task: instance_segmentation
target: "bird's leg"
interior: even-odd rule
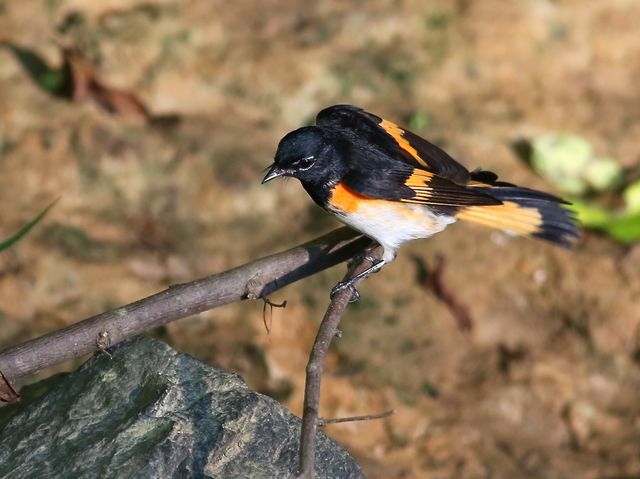
[[[368,268],[349,279],[349,280],[340,282],[333,287],[330,293],[330,298],[332,298],[339,292],[347,288],[352,288],[353,292],[352,296],[349,301],[351,303],[357,302],[360,296],[358,292],[353,285],[356,281],[363,279],[369,275],[378,271],[387,263],[383,260],[379,260],[373,264]]]
[[[379,247],[379,244],[375,243],[370,246],[364,249],[363,254],[362,252],[361,258],[367,261],[368,261],[373,265],[375,265],[379,260],[373,256],[372,255],[375,250]],[[371,273],[378,272],[382,266],[381,265],[380,267]]]
[[[359,262],[364,260],[369,262],[373,265],[379,261],[378,259],[372,256],[373,251],[379,247],[379,243],[375,243],[370,246],[366,248],[360,253],[356,254],[349,262],[350,265],[353,262]],[[371,271],[373,272],[378,272],[379,270]]]

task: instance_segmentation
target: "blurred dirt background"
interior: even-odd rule
[[[518,159],[510,145],[517,139],[555,131],[578,133],[628,167],[638,166],[640,126],[640,2],[632,0],[326,1],[269,0],[264,2],[79,0],[1,1],[0,9],[0,239],[7,237],[56,198],[62,198],[42,224],[10,251],[0,253],[0,346],[9,346],[184,281],[211,274],[305,241],[338,225],[314,206],[296,181],[260,185],[262,169],[270,163],[280,136],[311,121],[318,110],[333,103],[353,103],[402,124],[409,124],[472,168],[483,166],[520,185],[551,189]],[[328,417],[376,413],[393,408],[397,414],[384,420],[326,427],[327,432],[356,456],[369,478],[639,478],[640,470],[640,246],[623,247],[588,232],[575,253],[458,223],[432,240],[416,242],[402,249],[396,262],[361,285],[362,300],[347,311],[324,378],[321,415]],[[341,266],[292,286],[271,298],[288,300],[288,308],[274,310],[270,335],[264,329],[261,302],[236,304],[178,322],[154,333],[180,350],[240,374],[255,388],[275,397],[300,415],[307,354],[333,285],[345,271]],[[412,254],[432,264],[438,252],[446,257],[445,281],[475,320],[472,331],[460,332],[448,308],[418,286]],[[82,52],[83,79],[70,86],[63,65],[63,49]]]

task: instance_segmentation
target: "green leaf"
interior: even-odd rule
[[[583,226],[588,227],[599,228],[604,227],[612,221],[612,214],[602,207],[592,204],[590,204],[578,199],[572,199],[570,209],[576,212],[579,221]]]
[[[595,157],[592,145],[585,139],[577,135],[563,134],[549,134],[536,138],[531,145],[531,165],[538,173],[552,182],[565,193],[576,195],[581,195],[589,190],[604,191],[611,189],[620,183],[623,178],[624,173],[623,169],[613,157]]]
[[[587,187],[581,175],[593,155],[593,151],[590,143],[579,136],[560,134],[548,134],[535,139],[532,144],[531,164],[535,170],[565,192],[576,195],[584,193]]]
[[[622,243],[632,243],[640,241],[640,211],[632,211],[622,214],[618,214],[612,213],[601,207],[578,200],[573,200],[571,207],[576,213],[581,224],[586,227],[601,231],[615,240]]]
[[[0,48],[4,47],[8,49],[33,81],[43,90],[55,96],[69,99],[70,95],[69,91],[72,83],[71,70],[64,66],[57,68],[50,67],[43,57],[33,50],[22,47],[14,43],[0,41]]]
[[[31,221],[24,226],[16,233],[8,239],[0,243],[0,251],[9,248],[23,237],[37,224],[41,221],[53,206],[57,203],[58,199],[56,199],[50,204],[37,216]]]
[[[616,240],[623,243],[632,243],[640,240],[640,213],[633,214],[629,214],[622,217],[616,218],[613,220],[603,228],[606,233]]]
[[[627,187],[623,193],[624,198],[627,210],[631,212],[640,212],[640,181],[636,181]]]
[[[616,186],[622,181],[624,173],[622,168],[612,157],[606,157],[602,158],[596,158],[585,168],[584,175],[585,180],[589,183],[591,187],[597,191],[606,191]]]
[[[52,70],[47,70],[39,75],[35,78],[39,86],[50,93],[54,93],[60,91],[66,83],[68,81],[67,74],[63,69],[56,70],[50,69]]]

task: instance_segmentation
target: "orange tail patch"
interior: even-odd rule
[[[506,201],[500,205],[478,206],[472,206],[464,208],[456,214],[456,218],[496,229],[513,234],[524,235],[530,235],[542,232],[543,218],[539,210],[535,208],[524,207],[513,201]]]

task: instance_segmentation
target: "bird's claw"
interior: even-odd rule
[[[359,254],[353,257],[349,262],[349,264],[351,264],[355,262],[358,262],[367,261],[372,264],[376,264],[379,260],[376,258],[372,256],[366,251],[364,252]]]
[[[356,288],[354,287],[353,286],[353,291],[351,296],[348,302],[350,304],[356,303],[360,298],[360,294]]]
[[[342,281],[333,287],[330,293],[330,298],[332,299],[338,293],[348,288],[352,288],[352,294],[349,300],[350,304],[357,302],[360,298],[360,294],[354,286],[352,281]]]
[[[365,254],[364,259],[365,260],[371,263],[372,265],[377,263],[379,260],[371,256]],[[373,272],[377,272],[379,271],[375,271]]]

